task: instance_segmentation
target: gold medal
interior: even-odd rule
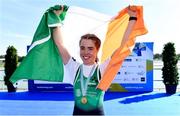
[[[82,103],[85,104],[87,103],[87,98],[86,97],[82,97],[81,100]]]

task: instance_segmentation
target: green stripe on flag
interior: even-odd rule
[[[51,35],[52,28],[51,30],[48,26],[49,25],[55,25],[59,23],[65,19],[65,15],[68,8],[69,7],[65,6],[66,9],[65,10],[59,17],[55,15],[52,11],[53,11],[53,7],[55,9],[62,7],[59,5],[55,5],[57,6],[52,7],[48,10],[44,14],[36,31],[34,35],[32,43],[30,49],[29,53],[27,55],[21,63],[20,65],[15,71],[9,80],[13,83],[21,79],[41,80],[52,81],[58,81],[62,82],[64,74],[63,63],[62,59],[55,44]]]

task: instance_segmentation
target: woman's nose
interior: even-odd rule
[[[88,48],[87,50],[86,48],[84,51],[85,54],[88,54],[89,52]]]

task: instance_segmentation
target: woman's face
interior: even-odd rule
[[[83,64],[87,65],[91,65],[94,64],[97,56],[98,51],[93,40],[87,39],[82,39],[80,45],[80,56],[83,62]]]

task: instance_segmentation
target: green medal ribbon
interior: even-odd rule
[[[83,77],[83,69],[82,65],[80,66],[81,70],[80,78],[81,84],[81,89],[83,97],[82,96],[81,102],[84,104],[88,103],[87,102],[87,98],[85,97],[87,92],[87,87],[92,75],[92,74],[94,71],[97,65],[95,64],[91,70],[91,71],[86,82],[84,82]]]

